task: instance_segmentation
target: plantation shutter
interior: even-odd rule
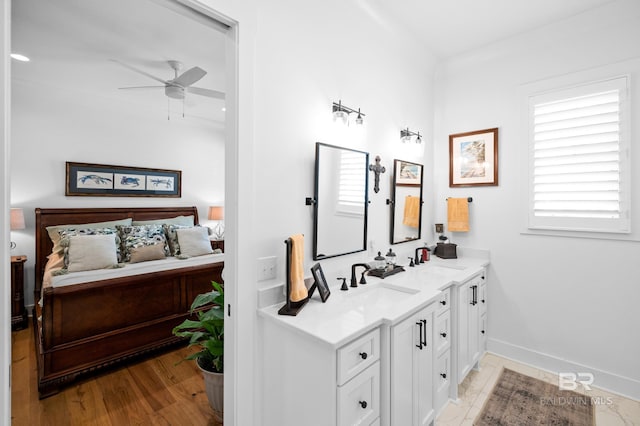
[[[530,133],[530,228],[537,228],[611,232],[629,232],[627,161],[628,126],[627,77],[614,79],[531,97],[529,105]]]
[[[364,205],[366,190],[365,184],[366,180],[366,164],[363,163],[363,154],[356,152],[343,151],[341,153],[338,188],[338,211],[342,213],[364,215]]]

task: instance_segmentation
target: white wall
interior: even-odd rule
[[[520,234],[524,229],[522,209],[524,186],[520,156],[527,142],[521,125],[519,92],[522,86],[531,82],[602,66],[640,56],[640,3],[622,0],[593,11],[454,58],[438,67],[436,82],[434,177],[436,181],[437,219],[446,221],[445,198],[449,196],[474,197],[470,206],[471,230],[468,234],[454,233],[452,241],[464,246],[488,248],[491,252],[489,331],[489,349],[555,371],[591,372],[596,376],[594,385],[613,389],[640,399],[640,317],[637,306],[640,295],[640,241],[629,241],[568,238]],[[499,127],[499,187],[448,188],[448,134]],[[640,68],[635,65],[628,69],[632,79],[633,115],[632,165],[640,161],[640,150],[635,144],[639,139],[640,91],[637,84]],[[640,176],[636,167],[632,172],[633,195],[637,195]],[[636,231],[640,228],[639,201],[636,196],[634,207]]]
[[[399,131],[407,126],[424,134],[432,132],[433,60],[397,27],[389,28],[367,10],[364,2],[346,2],[338,0],[299,3],[285,0],[275,0],[259,5],[255,52],[255,123],[253,164],[254,182],[254,247],[256,256],[277,256],[278,278],[272,282],[258,282],[258,288],[282,284],[285,278],[285,239],[294,233],[305,234],[305,267],[309,276],[312,264],[313,208],[305,205],[305,197],[313,196],[315,143],[323,142],[370,152],[370,163],[379,154],[387,171],[381,176],[379,193],[374,193],[371,173],[368,239],[373,242],[374,250],[321,261],[329,285],[338,286],[337,276],[349,276],[351,263],[373,260],[376,251],[386,252],[389,246],[389,208],[384,201],[390,197],[390,183],[394,158],[430,164],[432,141],[427,137],[420,148],[402,146]],[[365,132],[361,139],[357,135],[345,136],[334,133],[330,106],[339,100],[351,108],[361,108],[365,115]],[[409,253],[419,242],[393,246],[397,254]],[[424,223],[432,223],[432,207],[425,203]],[[426,186],[425,199],[432,199],[433,186]],[[258,354],[255,358],[258,373],[264,367]],[[240,259],[251,268],[256,259]],[[260,413],[258,395],[255,413]],[[261,418],[256,414],[255,424],[259,424]],[[256,387],[260,381],[256,373]]]
[[[35,208],[76,207],[131,207],[185,205],[197,205],[201,224],[207,225],[207,208],[210,204],[224,202],[224,130],[221,124],[182,117],[174,112],[171,120],[167,120],[166,112],[161,109],[146,109],[120,101],[115,97],[87,96],[81,88],[59,87],[43,73],[40,80],[30,82],[14,77],[12,99],[11,206],[24,208],[27,230],[11,232],[17,247],[12,254],[27,254],[25,296],[27,306],[33,304],[35,241]],[[126,197],[65,197],[65,165],[66,161],[178,170],[182,171],[182,198]]]
[[[390,196],[390,182],[395,158],[423,163],[430,156],[431,142],[427,137],[422,146],[404,146],[400,141],[400,130],[407,127],[427,133],[433,129],[431,102],[433,91],[431,79],[433,60],[399,29],[388,30],[356,3],[336,1],[307,2],[303,8],[297,3],[283,0],[270,3],[259,11],[259,33],[256,49],[256,116],[254,161],[256,178],[255,201],[260,210],[255,217],[257,254],[261,256],[276,255],[279,263],[278,283],[284,280],[284,239],[294,233],[305,233],[305,266],[312,267],[313,208],[305,205],[305,197],[313,196],[315,143],[322,142],[370,152],[370,164],[378,154],[387,170],[380,178],[380,192],[373,192],[373,174],[370,172],[368,238],[373,243],[375,253],[389,248],[389,207],[385,202]],[[361,108],[366,115],[364,134],[336,132],[331,115],[331,104],[339,100],[351,108]],[[331,285],[338,283],[334,278],[354,262],[374,259],[373,251],[321,261]]]

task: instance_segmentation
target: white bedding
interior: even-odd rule
[[[183,267],[196,266],[224,261],[224,254],[210,254],[183,259],[178,259],[174,257],[168,257],[164,259],[150,261],[130,264],[128,263],[123,268],[109,269],[103,269],[69,273],[55,276],[51,275],[54,270],[60,269],[59,267],[47,268],[43,281],[43,288],[48,287],[59,287],[88,282],[137,275],[147,273],[181,268]],[[48,264],[55,263],[56,259],[50,259]]]

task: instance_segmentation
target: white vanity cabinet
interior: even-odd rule
[[[315,338],[301,334],[289,328],[268,321],[264,323],[262,336],[264,347],[262,370],[264,379],[262,395],[263,424],[283,426],[370,425],[378,424],[380,415],[380,329],[376,328],[360,335],[337,349]]]
[[[425,425],[434,420],[433,392],[433,358],[435,343],[433,336],[433,322],[435,306],[431,304],[399,323],[391,327],[390,336],[390,407],[391,425]]]
[[[457,384],[461,383],[472,368],[476,367],[479,360],[486,347],[486,331],[485,327],[486,321],[486,289],[485,272],[484,270],[457,286],[457,356],[456,372],[457,376]]]

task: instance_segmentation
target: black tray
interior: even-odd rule
[[[401,266],[396,266],[392,268],[378,269],[372,269],[367,272],[367,274],[373,276],[378,277],[384,279],[384,278],[397,273],[401,272],[406,270]]]

